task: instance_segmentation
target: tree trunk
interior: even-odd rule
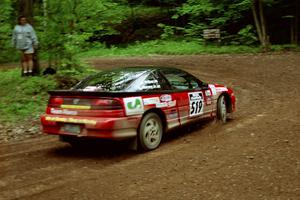
[[[268,40],[268,36],[266,32],[266,26],[264,13],[262,0],[260,0],[258,1],[259,5],[259,13],[261,25],[262,34],[263,42],[263,46],[266,47],[267,47],[269,42]]]
[[[264,13],[263,8],[263,4],[262,0],[252,0],[252,5],[251,7],[255,24],[255,25],[259,39],[259,40],[264,51],[268,51],[269,49],[269,37],[266,30],[266,25]]]
[[[19,16],[21,15],[26,17],[30,23],[32,23],[33,17],[33,0],[19,0],[18,2],[18,6]]]
[[[290,40],[291,44],[296,44],[295,37],[295,24],[294,23],[295,19],[293,18],[291,18],[290,23],[290,36],[291,42]]]
[[[257,32],[260,43],[262,44],[263,39],[262,36],[262,32],[260,22],[259,22],[256,10],[256,5],[254,1],[256,0],[254,0],[252,3],[251,7],[254,19],[255,25]]]
[[[296,4],[295,21],[294,19],[295,24],[294,35],[294,41],[296,45],[298,45],[299,29],[299,0],[295,0]]]

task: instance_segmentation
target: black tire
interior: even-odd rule
[[[152,112],[145,115],[142,120],[139,127],[138,132],[138,146],[140,150],[147,151],[153,150],[157,148],[160,144],[162,139],[163,131],[163,127],[162,122],[160,118],[157,114]]]
[[[226,123],[227,119],[227,113],[226,100],[224,95],[223,95],[219,97],[217,104],[217,119],[222,123]]]

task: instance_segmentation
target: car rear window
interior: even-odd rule
[[[77,90],[90,91],[123,91],[127,89],[135,80],[142,76],[149,73],[143,69],[133,68],[126,68],[128,69],[123,69],[113,70],[101,72],[82,81],[77,84],[73,89]]]

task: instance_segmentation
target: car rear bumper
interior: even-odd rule
[[[111,118],[89,117],[70,116],[58,115],[52,115],[46,114],[41,116],[42,131],[47,134],[60,135],[71,135],[79,137],[94,137],[98,138],[119,139],[123,139],[136,136],[138,127],[141,117],[142,116]],[[66,125],[70,127],[74,127],[78,128],[78,132],[69,131],[65,129]]]

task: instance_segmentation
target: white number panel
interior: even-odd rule
[[[197,116],[203,114],[204,99],[203,96],[202,92],[191,92],[193,93],[188,93],[189,101],[189,116]]]

